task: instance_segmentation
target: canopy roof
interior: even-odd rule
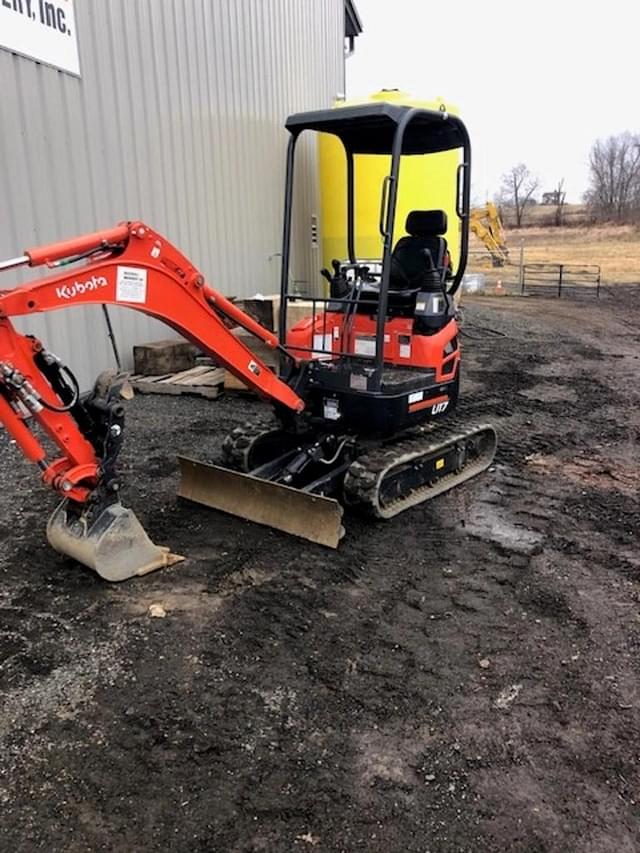
[[[354,154],[391,154],[396,129],[408,112],[415,114],[406,128],[402,154],[423,154],[461,148],[468,139],[465,126],[459,118],[446,113],[383,102],[377,102],[332,109],[294,114],[288,117],[285,126],[295,136],[304,130],[330,133],[340,138],[347,150]]]

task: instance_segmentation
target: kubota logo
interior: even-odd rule
[[[62,300],[70,300],[82,295],[93,292],[108,285],[107,277],[94,275],[85,282],[75,281],[72,285],[65,284],[56,288],[56,296]]]

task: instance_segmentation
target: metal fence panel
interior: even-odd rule
[[[592,292],[599,298],[601,282],[601,270],[599,265],[587,265],[552,263],[528,263],[523,265],[521,276],[521,292],[530,294],[553,295],[560,297],[564,295],[575,295]]]

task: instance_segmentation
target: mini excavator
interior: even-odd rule
[[[18,333],[10,318],[94,303],[128,307],[165,322],[274,405],[271,425],[254,423],[231,433],[224,441],[225,465],[217,466],[181,457],[181,496],[335,548],[340,541],[344,505],[384,520],[438,495],[488,468],[494,456],[497,438],[491,425],[460,422],[449,418],[457,403],[460,377],[460,351],[453,298],[464,273],[468,247],[471,143],[462,120],[444,113],[379,102],[289,116],[279,333],[268,330],[206,282],[201,272],[167,240],[143,222],[126,222],[109,229],[26,251],[22,256],[0,263],[0,270],[45,266],[53,271],[49,277],[0,292],[0,420],[27,458],[41,468],[43,481],[62,498],[47,525],[49,544],[111,581],[120,581],[168,565],[180,558],[151,542],[132,510],[121,505],[116,461],[125,436],[121,377],[101,374],[91,392],[82,394],[70,369],[33,336]],[[329,284],[324,296],[314,297],[312,315],[288,329],[287,308],[299,296],[291,292],[289,270],[296,143],[305,130],[335,134],[344,146],[347,170],[348,257],[322,272]],[[460,230],[460,259],[454,273],[446,241],[447,218],[441,210],[414,210],[407,216],[405,236],[392,246],[401,157],[456,149],[462,152],[455,190]],[[383,182],[379,223],[383,256],[377,269],[357,260],[354,231],[354,157],[363,154],[388,154],[391,167]],[[230,329],[238,324],[280,355],[277,371],[263,362]],[[50,459],[40,437],[44,432],[59,454]]]

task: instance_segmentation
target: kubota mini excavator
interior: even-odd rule
[[[264,328],[206,282],[202,274],[166,239],[141,222],[123,223],[111,229],[31,250],[0,265],[0,270],[46,265],[55,271],[52,276],[0,293],[0,420],[27,457],[41,468],[43,479],[63,499],[48,523],[48,539],[54,548],[91,568],[108,581],[119,581],[169,564],[178,558],[151,542],[132,511],[120,505],[116,460],[123,441],[124,418],[120,383],[101,376],[90,394],[81,394],[71,371],[36,338],[16,332],[11,317],[89,304],[126,306],[166,322],[274,405],[273,428],[254,425],[234,431],[225,441],[226,467],[181,458],[181,495],[335,548],[341,536],[342,504],[385,519],[439,494],[489,467],[497,441],[492,426],[441,421],[456,407],[460,373],[460,352],[452,297],[464,274],[468,241],[470,169],[470,143],[462,120],[445,113],[379,103],[292,115],[286,122],[290,135],[287,160],[279,336]],[[344,144],[347,163],[348,262],[334,262],[328,295],[314,298],[312,316],[287,330],[287,310],[291,300],[289,266],[295,148],[302,131],[333,132]],[[408,216],[405,235],[392,247],[401,155],[421,155],[453,149],[463,152],[455,190],[461,229],[460,261],[454,275],[443,235],[447,225],[443,211],[415,210]],[[380,217],[382,257],[379,273],[357,262],[354,232],[354,157],[366,154],[390,154],[390,172],[383,182]],[[276,374],[230,331],[228,321],[240,325],[280,353],[280,368]],[[29,423],[35,421],[58,448],[59,455],[51,460]]]

